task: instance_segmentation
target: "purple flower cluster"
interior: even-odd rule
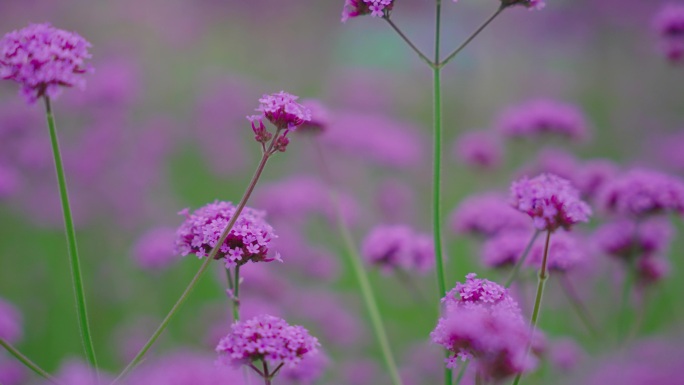
[[[662,213],[673,212],[684,214],[684,183],[678,178],[655,171],[644,169],[633,169],[610,181],[602,188],[597,197],[599,205],[608,212],[624,216],[641,217]]]
[[[620,219],[606,223],[599,227],[594,234],[593,238],[598,248],[604,253],[611,256],[626,260],[632,258],[637,258],[644,255],[659,254],[667,250],[674,234],[674,229],[671,223],[667,219],[659,218],[654,218],[637,223],[633,220],[625,219]]]
[[[494,169],[500,165],[503,157],[503,148],[502,144],[495,135],[487,131],[474,131],[467,132],[458,137],[454,145],[453,152],[454,157],[460,162],[468,166],[473,167],[487,169]]]
[[[539,230],[545,230],[554,231],[560,227],[567,229],[579,222],[587,222],[592,212],[588,204],[581,200],[578,191],[566,180],[552,174],[543,174],[531,179],[525,177],[511,185],[512,203],[514,207],[533,218],[533,225]]]
[[[465,283],[457,282],[454,288],[449,291],[441,301],[446,305],[447,310],[453,308],[470,308],[485,307],[488,311],[496,313],[506,313],[515,318],[522,319],[521,312],[517,302],[511,296],[508,289],[494,282],[484,279],[477,278],[475,273],[467,273]]]
[[[507,109],[500,115],[495,125],[503,135],[513,138],[536,138],[547,134],[560,136],[578,141],[586,140],[589,135],[589,127],[585,117],[581,110],[576,106],[551,100],[533,100]]]
[[[434,264],[434,247],[431,236],[418,233],[408,226],[400,225],[381,225],[372,229],[363,242],[361,253],[369,264],[379,266],[383,271],[390,272],[396,269],[412,272],[424,273],[430,270]]]
[[[516,5],[524,6],[524,7],[535,10],[539,10],[543,9],[546,5],[544,0],[501,0],[502,5],[506,7]]]
[[[191,351],[179,351],[168,355],[148,361],[143,364],[127,378],[125,385],[147,385],[151,384],[178,385],[216,385],[220,384],[241,385],[247,385],[243,372],[231,367],[215,365],[211,357]]]
[[[465,234],[480,235],[486,237],[490,237],[504,231],[515,230],[525,230],[530,228],[528,217],[511,207],[504,197],[496,193],[486,193],[469,197],[463,200],[453,212],[450,218],[451,229],[458,234]]]
[[[261,315],[248,320],[236,322],[232,326],[231,332],[220,341],[216,349],[219,354],[219,361],[225,364],[236,366],[250,363],[257,360],[262,360],[276,366],[283,364],[287,367],[295,367],[306,357],[317,353],[320,344],[316,338],[311,336],[306,329],[300,326],[291,326],[283,319],[268,315]]]
[[[483,244],[481,253],[482,260],[485,267],[494,268],[500,268],[514,266],[518,261],[525,249],[531,238],[530,232],[526,231],[515,230],[513,231],[504,231],[490,238]]]
[[[174,252],[173,246],[176,239],[176,231],[171,228],[162,227],[152,229],[143,234],[137,241],[133,247],[132,254],[132,258],[140,268],[148,270],[157,270],[165,268],[169,266],[178,260],[178,254]]]
[[[342,13],[342,22],[346,22],[348,19],[368,14],[374,17],[384,17],[384,10],[391,11],[394,5],[394,0],[345,0],[345,2]]]
[[[22,320],[21,313],[10,303],[0,298],[0,338],[10,343],[15,343],[21,339],[22,335]]]
[[[250,261],[255,262],[269,262],[280,259],[278,253],[273,257],[269,256],[269,245],[272,239],[276,237],[273,229],[265,220],[265,213],[245,206],[214,259],[224,259],[227,267],[242,265]],[[187,218],[176,232],[176,252],[183,256],[193,254],[200,258],[207,257],[218,241],[236,211],[236,207],[231,202],[216,201],[201,208],[190,214],[188,208],[179,213]]]
[[[88,51],[90,43],[77,34],[54,28],[49,23],[43,24],[32,24],[22,29],[8,33],[0,41],[0,78],[12,80],[21,84],[21,93],[30,105],[43,96],[54,98],[61,94],[61,87],[85,87],[85,80],[82,75],[93,70],[85,63],[91,56]]]
[[[666,4],[656,16],[654,20],[654,29],[659,36],[662,49],[667,59],[674,63],[681,62],[684,57],[684,5],[680,4]]]
[[[326,370],[330,363],[328,358],[325,354],[321,353],[305,356],[299,364],[295,367],[284,368],[280,373],[280,381],[283,383],[293,385],[312,385],[318,381],[325,373]]]
[[[548,269],[552,271],[561,272],[566,272],[576,268],[589,260],[589,252],[586,248],[582,239],[575,234],[562,231],[557,231],[550,239],[548,254]],[[530,252],[530,256],[528,263],[537,267],[541,266],[545,247],[544,242],[538,240]]]
[[[328,125],[330,124],[331,115],[328,109],[321,101],[313,99],[302,100],[303,106],[310,111],[311,119],[302,123],[302,125],[296,130],[302,134],[308,132],[313,133],[320,133],[326,130]]]
[[[298,97],[283,91],[272,94],[265,94],[259,100],[260,106],[255,110],[262,114],[258,115],[246,116],[250,122],[255,135],[255,140],[260,143],[264,144],[270,141],[273,136],[266,128],[263,122],[264,119],[268,120],[277,128],[276,135],[279,135],[276,139],[274,150],[284,152],[289,142],[287,135],[290,131],[301,125],[305,122],[311,121],[312,117],[309,109],[301,104],[297,103]],[[279,133],[283,130],[282,134]]]

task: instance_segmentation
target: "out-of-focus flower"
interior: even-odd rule
[[[453,155],[456,160],[470,167],[485,169],[493,169],[500,166],[503,156],[503,147],[501,142],[493,133],[486,131],[474,131],[464,133],[457,138],[453,147]]]
[[[22,316],[18,309],[10,303],[0,298],[0,338],[12,344],[18,342],[21,338],[23,333],[22,330]]]
[[[0,382],[4,385],[18,385],[26,383],[27,375],[27,369],[18,361],[12,357],[7,356],[4,354],[0,354]]]
[[[183,351],[174,353],[159,358],[147,361],[134,371],[126,380],[126,385],[149,385],[153,384],[164,385],[217,385],[221,384],[244,385],[244,372],[231,367],[216,365],[212,357],[189,351]]]
[[[319,354],[308,355],[300,362],[298,366],[291,368],[283,368],[279,376],[279,381],[286,384],[295,385],[312,385],[318,381],[325,373],[326,370],[330,363],[330,359],[322,352],[317,353]]]
[[[503,231],[488,239],[482,246],[482,260],[485,267],[496,268],[500,268],[514,266],[518,261],[532,237],[532,231],[510,230],[512,231]]]
[[[385,10],[391,11],[394,5],[394,0],[346,0],[343,8],[341,21],[344,22],[351,18],[369,14],[374,17],[383,17]]]
[[[513,317],[522,319],[521,312],[517,302],[511,296],[508,289],[494,282],[484,279],[476,278],[476,273],[469,273],[466,277],[465,283],[457,282],[454,288],[449,291],[441,301],[446,304],[447,310],[453,308],[484,308],[493,313],[507,313]]]
[[[85,88],[85,82],[83,74],[93,71],[85,61],[91,57],[87,49],[92,45],[78,34],[54,28],[48,23],[42,24],[32,24],[25,28],[8,33],[0,41],[0,78],[12,80],[21,84],[21,93],[30,105],[43,96],[54,98],[61,94],[61,87],[72,87]]]
[[[680,4],[668,4],[663,6],[654,19],[654,28],[660,39],[660,44],[665,55],[668,60],[674,63],[679,62],[684,58],[684,5]]]
[[[633,220],[625,219],[620,219],[601,225],[595,232],[593,238],[599,250],[608,255],[627,260],[656,253],[662,253],[666,251],[671,241],[674,234],[674,228],[668,219],[661,218],[654,218],[637,223]]]
[[[544,0],[501,0],[502,6],[506,7],[511,6],[518,5],[523,6],[527,8],[535,10],[539,10],[543,9],[546,5]],[[456,1],[458,0],[453,0]]]
[[[255,262],[269,262],[281,259],[278,253],[273,257],[269,256],[269,246],[272,239],[276,237],[273,229],[265,220],[265,213],[245,206],[214,259],[224,259],[227,267],[242,265],[250,261]],[[216,201],[201,208],[190,214],[188,209],[185,209],[178,214],[185,216],[185,220],[177,231],[176,251],[183,256],[194,254],[200,258],[207,257],[217,242],[237,209],[231,202]]]
[[[580,161],[571,153],[561,148],[553,147],[546,147],[541,149],[532,162],[522,167],[516,174],[521,176],[528,175],[536,175],[544,173],[553,174],[573,182],[578,172],[581,168]]]
[[[546,135],[558,136],[578,141],[586,140],[589,135],[589,126],[584,115],[580,109],[573,105],[550,100],[534,100],[507,109],[500,115],[495,125],[503,135],[513,138],[529,138],[534,139]],[[518,0],[516,3],[525,3]]]
[[[572,180],[582,195],[585,199],[593,199],[604,185],[618,174],[619,170],[618,166],[612,161],[604,159],[592,159],[585,162],[579,167],[578,167]]]
[[[673,212],[684,214],[684,183],[678,178],[662,173],[646,169],[633,169],[606,183],[599,193],[597,199],[598,204],[605,210],[610,213],[626,216],[641,217],[662,213]]]
[[[269,363],[273,370],[281,364],[291,368],[296,367],[306,356],[318,354],[319,341],[310,335],[307,330],[300,326],[291,326],[283,319],[268,315],[262,315],[251,319],[234,323],[229,334],[220,341],[216,349],[219,354],[219,362],[235,366],[249,363],[256,360],[262,360]]]
[[[465,234],[480,235],[486,237],[491,237],[503,231],[516,230],[526,230],[531,228],[528,217],[516,210],[507,202],[505,197],[497,193],[482,193],[464,199],[451,214],[450,221],[451,229],[458,234]]]
[[[301,133],[308,133],[317,134],[326,130],[331,118],[329,109],[320,101],[313,99],[306,99],[308,100],[303,100],[301,104],[310,111],[311,119],[303,123],[298,127],[297,131]]]
[[[551,344],[548,357],[553,366],[565,372],[573,371],[586,355],[586,353],[573,339],[567,338],[563,338],[553,341]]]
[[[287,259],[288,263],[281,268],[287,269],[298,276],[302,276],[320,281],[329,282],[333,281],[340,275],[339,258],[328,250],[320,246],[313,244],[303,237],[302,233],[288,220],[282,220],[282,226],[279,226],[279,222],[274,222],[275,226],[280,229],[278,239],[274,240],[272,247],[278,250],[281,254],[289,256]]]
[[[578,235],[562,231],[557,231],[550,239],[548,254],[548,269],[557,272],[566,272],[572,270],[589,261],[589,252],[584,245],[584,240],[580,239]],[[542,240],[538,239],[531,251],[528,263],[535,266],[541,266],[544,252],[545,244]]]
[[[386,223],[406,222],[412,220],[415,214],[415,191],[407,182],[397,178],[392,178],[381,181],[376,188],[375,195],[375,203],[379,210],[381,220]]]
[[[636,264],[637,280],[643,285],[652,285],[662,280],[670,274],[670,263],[665,257],[647,255],[639,259]]]
[[[96,375],[95,371],[86,364],[80,361],[71,359],[65,362],[61,365],[59,370],[55,377],[59,383],[74,385],[98,385],[98,375],[100,381],[110,383],[113,379],[110,375],[101,372]],[[46,381],[42,384],[52,384],[54,382]]]
[[[14,168],[0,164],[0,199],[6,198],[15,195],[20,189],[21,183],[20,178]]]
[[[542,174],[530,180],[526,177],[512,184],[511,189],[512,203],[514,207],[530,216],[533,220],[534,227],[540,230],[546,230],[553,231],[560,227],[568,229],[578,222],[587,222],[592,212],[588,204],[581,200],[578,191],[566,180],[552,174]]]
[[[368,263],[380,267],[383,271],[388,272],[398,269],[409,272],[426,273],[434,266],[434,248],[431,236],[415,232],[411,227],[403,225],[381,225],[372,229],[363,241],[361,253]]]
[[[160,227],[149,230],[138,239],[133,247],[132,253],[132,257],[138,266],[144,269],[157,270],[165,268],[176,262],[179,258],[178,254],[174,252],[174,243],[176,239],[176,231],[171,228]]]

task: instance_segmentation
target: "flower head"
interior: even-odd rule
[[[272,257],[268,255],[271,240],[276,237],[273,229],[265,220],[265,212],[245,207],[241,213],[215,257],[215,259],[224,259],[227,267],[242,265],[250,261],[255,262],[269,262],[280,259],[279,255]],[[187,218],[177,231],[176,250],[181,255],[195,254],[198,258],[207,257],[216,244],[236,211],[236,207],[230,202],[215,201],[197,210],[191,214],[187,209],[179,212]]]
[[[450,219],[451,229],[458,234],[466,234],[481,235],[487,237],[493,236],[503,231],[512,230],[525,230],[530,228],[529,221],[525,216],[510,206],[505,197],[495,193],[486,193],[469,197],[463,200],[453,212]]]
[[[153,270],[162,269],[174,263],[178,258],[178,254],[174,252],[173,247],[176,236],[176,231],[170,228],[161,227],[152,229],[143,234],[135,244],[132,251],[132,256],[138,266],[144,269],[149,269]]]
[[[280,380],[284,383],[294,385],[312,385],[318,381],[324,374],[330,362],[327,356],[321,352],[320,354],[308,355],[301,361],[299,365],[293,368],[284,368],[280,375]]]
[[[484,266],[492,268],[500,268],[510,266],[514,266],[519,260],[531,238],[531,231],[511,230],[513,231],[503,231],[490,238],[483,244],[481,255]]]
[[[533,224],[539,230],[546,230],[553,231],[560,227],[567,229],[579,222],[587,222],[592,212],[588,204],[581,200],[578,191],[566,180],[552,174],[542,174],[529,180],[526,176],[518,181],[513,183],[511,187],[512,203],[514,207],[533,218]]]
[[[318,100],[312,99],[308,99],[301,102],[305,108],[308,108],[311,113],[311,119],[305,122],[296,130],[301,133],[305,132],[314,133],[320,133],[326,130],[330,122],[330,112],[324,104]]]
[[[678,4],[669,4],[662,7],[654,20],[654,28],[661,41],[662,49],[668,59],[672,62],[680,62],[684,57],[684,5]]]
[[[476,278],[476,273],[468,273],[464,283],[457,282],[454,288],[449,291],[441,302],[446,304],[447,309],[454,307],[463,307],[467,308],[476,307],[483,307],[493,312],[502,313],[509,313],[517,317],[521,317],[518,303],[510,295],[508,289],[494,282],[484,279]]]
[[[625,219],[619,219],[602,225],[595,232],[593,237],[595,243],[599,250],[608,255],[625,260],[663,252],[668,248],[674,234],[674,229],[669,220],[661,218],[653,218],[637,223],[633,220]]]
[[[640,284],[645,285],[652,285],[662,280],[670,274],[670,263],[666,258],[658,256],[646,256],[639,259],[636,265],[637,277]]]
[[[369,14],[373,17],[384,17],[384,10],[391,11],[394,5],[394,0],[345,0],[345,2],[342,13],[342,22],[346,22],[348,19],[359,16]]]
[[[517,5],[523,6],[529,9],[535,10],[539,10],[543,9],[546,5],[544,0],[501,0],[502,5],[505,7]]]
[[[255,111],[261,112],[263,116],[279,129],[291,130],[302,124],[311,120],[311,111],[306,107],[296,102],[298,97],[283,91],[272,94],[265,94],[259,99],[260,105]]]
[[[602,208],[609,212],[625,216],[640,217],[669,212],[684,214],[684,183],[678,178],[655,171],[644,169],[634,169],[606,183],[599,193],[597,199]]]
[[[584,140],[588,137],[589,131],[588,124],[582,111],[576,106],[551,100],[534,100],[507,109],[501,114],[496,124],[499,131],[506,136],[513,138],[537,138],[543,135],[555,135],[578,141]]]
[[[22,29],[8,33],[0,41],[0,78],[12,80],[21,84],[21,93],[30,105],[43,95],[52,98],[57,97],[61,92],[61,87],[72,87],[85,88],[85,80],[82,75],[93,71],[85,61],[91,57],[87,49],[92,45],[78,34],[54,28],[48,23],[42,24],[32,24]]]
[[[501,163],[503,152],[503,148],[499,140],[492,133],[485,131],[475,131],[464,133],[458,137],[455,143],[453,151],[454,157],[460,162],[468,166],[486,169],[492,169],[498,167]]]
[[[564,272],[571,270],[588,261],[589,257],[588,251],[584,246],[584,242],[576,235],[563,231],[558,231],[551,237],[548,252],[548,268],[553,271]],[[530,252],[529,263],[536,266],[540,266],[543,258],[544,250],[544,242],[538,241],[534,246]]]
[[[297,366],[304,358],[317,353],[320,345],[317,339],[309,334],[307,330],[300,326],[291,326],[283,319],[268,315],[261,315],[251,319],[237,322],[232,325],[230,333],[221,340],[216,348],[220,362],[236,366],[249,363],[256,360],[262,360],[276,366],[282,364],[291,368]]]
[[[362,247],[362,255],[370,264],[379,266],[386,271],[391,271],[395,269],[401,269],[407,271],[427,272],[434,265],[434,249],[432,239],[429,235],[417,233],[408,226],[399,225],[383,226],[374,227],[364,241]]]

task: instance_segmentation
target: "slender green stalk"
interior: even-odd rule
[[[393,29],[421,59],[424,62],[431,68],[435,68],[435,62],[431,61],[411,40],[407,37],[395,23],[391,20],[389,14],[383,17],[387,22]]]
[[[240,267],[238,264],[235,268],[234,290],[233,307],[232,305],[234,322],[240,321],[240,305],[239,298],[240,276]]]
[[[505,287],[509,287],[514,282],[521,267],[524,263],[536,240],[541,232],[539,230],[535,230],[535,231],[523,252],[514,266],[509,277],[505,283]]]
[[[621,295],[621,301],[618,324],[618,342],[622,341],[625,337],[631,320],[631,310],[629,305],[629,301],[636,278],[636,264],[635,257],[630,256],[630,262],[626,265],[625,278],[623,284]]]
[[[7,350],[7,351],[24,365],[40,376],[52,383],[59,385],[60,383],[52,376],[46,371],[41,368],[18,350],[13,346],[6,341],[0,337],[0,345]]]
[[[545,284],[548,278],[547,266],[549,245],[550,243],[551,230],[547,230],[547,234],[545,244],[541,267],[539,273],[539,278],[534,307],[530,325],[530,332],[533,333],[535,329],[536,329],[542,301]],[[522,374],[520,372],[515,378],[513,385],[519,384]],[[531,340],[528,344],[526,356],[530,354],[531,346]]]
[[[465,374],[470,361],[467,361],[461,365],[461,367],[455,380],[455,381],[454,385],[459,385]]]
[[[587,329],[593,337],[599,337],[598,330],[588,310],[584,305],[566,274],[561,274],[559,278],[560,283],[563,290],[578,316],[582,321]]]
[[[205,259],[200,268],[165,318],[144,346],[133,359],[124,369],[111,384],[112,385],[125,377],[142,359],[166,328],[173,317],[187,299],[207,269],[212,260],[214,260],[221,246],[225,241],[230,231],[233,227],[247,203],[263,171],[268,160],[272,153],[275,143],[279,136],[280,129],[273,137],[267,150],[263,152],[261,160],[234,213],[218,241]]]
[[[441,62],[435,61],[438,68],[442,68],[447,64],[463,50],[467,46],[495,19],[501,14],[506,7],[505,5],[502,5],[473,33],[457,48],[443,60]]]
[[[374,292],[368,278],[367,273],[363,266],[353,238],[343,216],[338,194],[332,180],[332,176],[328,167],[325,155],[318,142],[314,142],[319,158],[319,163],[322,169],[323,176],[329,185],[331,190],[330,194],[332,203],[336,212],[338,230],[343,241],[347,258],[351,264],[355,276],[358,282],[365,306],[370,318],[371,324],[381,350],[387,369],[389,372],[393,385],[402,385],[402,383],[384,326],[382,318],[376,301]]]
[[[72,284],[76,301],[77,315],[82,343],[88,363],[97,370],[97,362],[89,323],[81,269],[77,246],[76,235],[72,215],[65,176],[54,117],[49,97],[44,96],[44,100],[46,112],[46,116],[52,147],[63,215],[72,280]]]

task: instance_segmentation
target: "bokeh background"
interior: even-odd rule
[[[147,0],[89,1],[5,0],[0,3],[0,30],[4,33],[38,21],[77,32],[92,42],[93,68],[86,91],[68,90],[54,105],[75,216],[95,343],[103,369],[115,373],[124,365],[174,303],[200,265],[196,257],[140,259],[144,246],[170,249],[181,208],[194,209],[216,199],[238,202],[260,155],[245,116],[252,114],[261,95],[282,90],[322,101],[331,111],[331,131],[320,138],[357,242],[378,223],[406,223],[424,232],[430,232],[431,128],[432,106],[431,72],[383,21],[369,16],[339,23],[343,1],[205,0]],[[624,166],[645,165],[680,174],[684,171],[684,137],[676,135],[684,126],[684,69],[666,63],[651,23],[661,0],[550,0],[541,13],[515,9],[506,12],[444,70],[444,217],[469,195],[494,189],[505,192],[522,167],[544,167],[553,161],[538,154],[571,154],[579,159],[606,158]],[[314,138],[294,135],[287,152],[270,161],[250,206],[268,210],[286,263],[245,267],[245,313],[274,312],[304,325],[319,337],[330,360],[324,383],[359,385],[388,383],[351,271],[345,260],[316,154]],[[24,328],[18,347],[50,372],[81,355],[56,183],[42,105],[26,106],[12,82],[2,82],[0,94],[0,296],[21,311]],[[454,140],[466,130],[491,128],[503,108],[534,98],[551,98],[579,105],[591,124],[591,140],[578,144],[561,141],[508,142],[502,166],[489,171],[474,170],[458,162],[452,151]],[[411,384],[435,384],[442,374],[439,352],[427,343],[437,315],[435,274],[412,278],[414,288],[396,277],[370,269],[394,350]],[[217,337],[228,332],[230,321],[224,278],[218,263],[214,274],[207,275],[152,352],[156,356],[191,350],[211,359]],[[618,355],[606,340],[590,338],[552,281],[546,296],[541,325],[551,343],[570,339],[582,347],[577,363],[565,371],[548,359],[526,382],[555,383],[587,377]],[[671,249],[671,276],[651,289],[642,326],[625,355],[654,351],[652,357],[682,355],[675,343],[682,333],[682,240],[676,237]],[[607,336],[619,296],[620,272],[597,254],[595,267],[577,277],[583,297]],[[497,1],[444,1],[443,50],[448,53],[497,7]],[[472,271],[496,281],[506,275],[481,267],[479,241],[454,234],[446,225],[447,277],[449,287]],[[427,53],[432,51],[434,8],[431,0],[398,0],[392,18]],[[532,298],[533,274],[530,270],[527,298]],[[0,367],[11,359],[0,351]],[[19,383],[36,383],[27,373]],[[530,301],[522,304],[527,315]]]

